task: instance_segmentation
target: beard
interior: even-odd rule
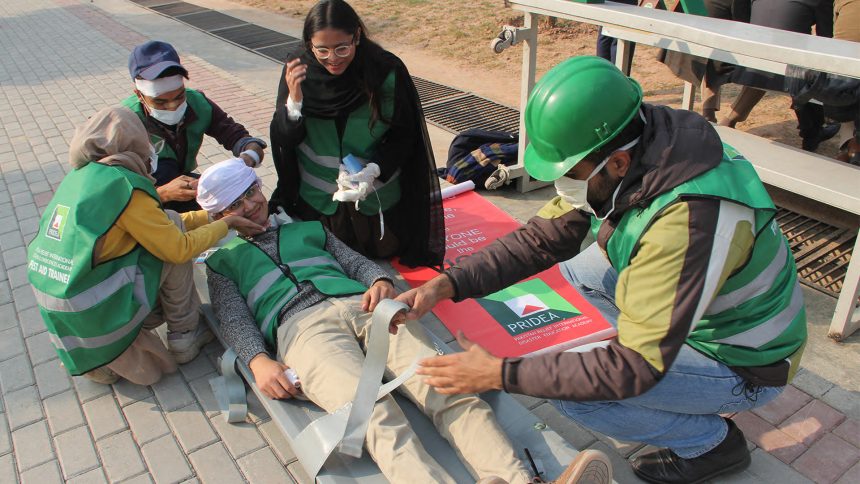
[[[589,205],[594,211],[596,216],[603,216],[611,207],[605,207],[610,201],[615,190],[620,184],[622,180],[620,177],[613,177],[603,169],[599,174],[595,176],[590,180],[590,184],[588,188],[587,201]]]

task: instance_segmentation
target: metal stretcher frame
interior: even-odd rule
[[[784,75],[788,64],[860,79],[860,43],[814,36],[737,22],[652,9],[617,3],[589,4],[566,0],[508,0],[513,9],[523,11],[524,17],[523,28],[518,30],[518,37],[524,41],[520,104],[519,146],[525,147],[528,142],[524,120],[524,107],[534,85],[537,50],[537,15],[543,15],[572,20],[604,27],[604,33],[618,39],[615,64],[628,75],[631,67],[628,53],[635,42]],[[860,214],[860,167],[849,166],[821,156],[805,152],[728,128],[719,128],[721,138],[739,149],[755,167],[762,180],[766,183],[855,214]],[[860,310],[856,306],[860,290],[860,230],[830,327],[829,336],[838,340],[847,337],[860,327]],[[512,176],[522,176],[517,185],[524,191],[532,189],[536,183],[530,180],[523,170],[523,149],[519,150],[518,165],[511,167]],[[682,107],[692,109],[696,87],[686,82]]]
[[[553,478],[560,474],[578,453],[576,449],[508,394],[501,392],[488,392],[480,396],[492,407],[500,426],[508,436],[522,461],[527,462],[523,449],[527,449],[545,475]],[[238,375],[246,381],[291,447],[302,430],[313,421],[327,414],[311,402],[295,400],[283,401],[273,400],[262,394],[255,384],[252,372],[246,365],[237,360],[234,365],[220,365],[236,369]],[[408,400],[395,392],[396,399],[425,448],[449,473],[458,483],[471,483],[475,480],[468,472],[451,447],[439,434],[428,418]],[[316,482],[323,484],[343,484],[348,483],[379,484],[388,482],[366,452],[358,459],[335,453],[327,461],[316,477]],[[195,282],[203,304],[202,311],[207,322],[225,349],[225,357],[229,357],[232,352],[218,329],[219,325],[209,301],[204,265],[195,267]],[[428,331],[435,344],[443,351],[450,352],[451,348],[434,334]],[[229,409],[222,409],[225,419],[229,413]],[[232,402],[236,406],[240,406],[245,402]],[[241,397],[245,396],[244,386],[241,390]]]

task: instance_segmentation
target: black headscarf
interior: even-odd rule
[[[368,101],[367,93],[363,89],[356,62],[352,62],[342,75],[331,75],[309,50],[304,49],[299,55],[301,62],[307,66],[307,79],[302,83],[303,101],[303,114],[314,117],[328,119],[336,118],[339,113],[352,111]],[[285,103],[287,94],[285,78],[282,75],[278,95],[278,103]],[[296,55],[288,55],[287,62],[294,59]]]

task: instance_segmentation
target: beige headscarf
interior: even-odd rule
[[[72,167],[76,169],[85,166],[90,162],[121,166],[154,181],[149,173],[150,167],[149,157],[151,152],[149,136],[142,122],[135,113],[125,107],[118,106],[102,109],[77,128],[69,149],[69,160]]]

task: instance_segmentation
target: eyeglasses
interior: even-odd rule
[[[332,53],[339,58],[345,58],[350,55],[354,46],[355,39],[353,38],[348,45],[341,45],[332,49],[325,47],[318,47],[312,45],[312,49],[316,51],[317,58],[321,60],[326,60],[330,58]]]
[[[260,192],[260,188],[258,183],[254,182],[242,195],[229,205],[225,208],[224,212],[236,212],[243,208],[245,200],[249,200]]]

